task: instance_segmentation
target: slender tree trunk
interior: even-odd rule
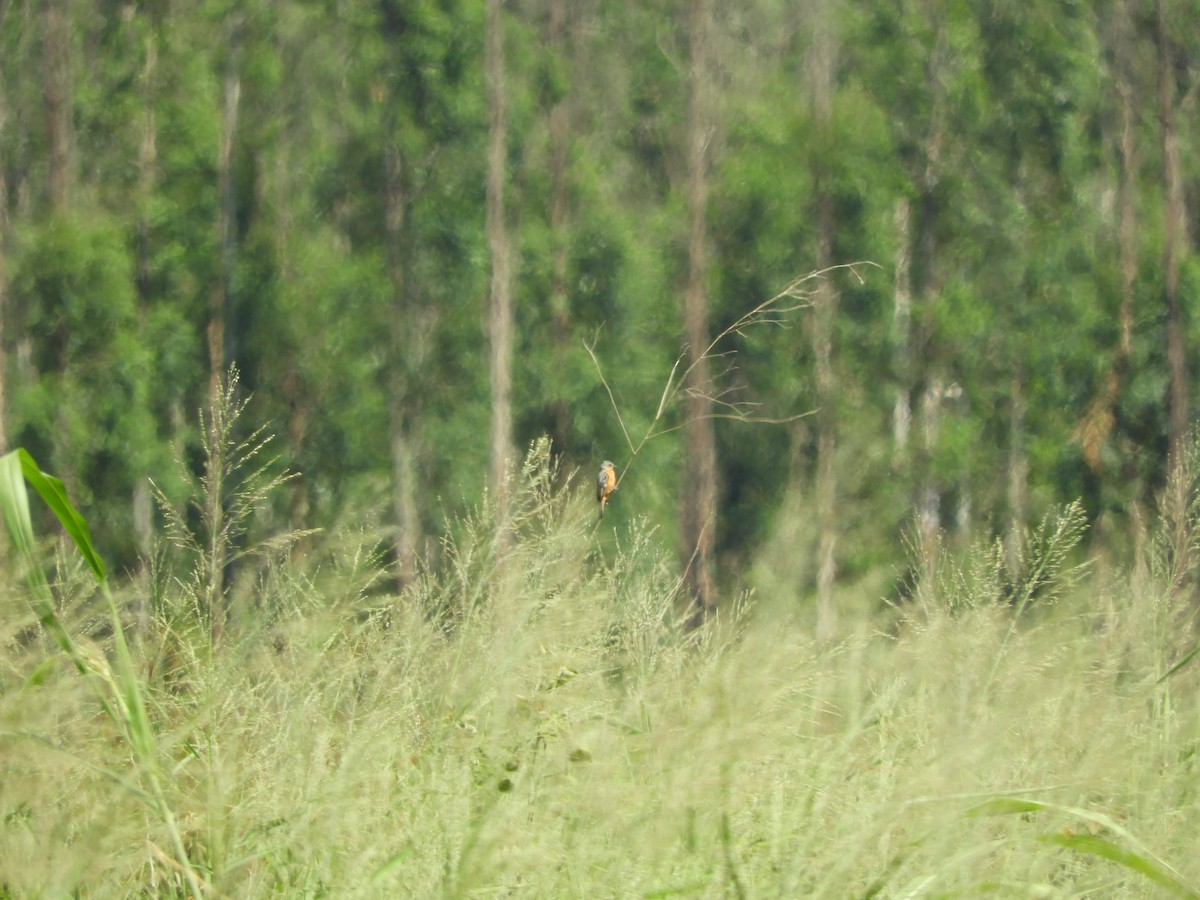
[[[937,536],[941,528],[940,508],[941,504],[941,487],[932,472],[931,461],[939,441],[944,384],[939,375],[929,375],[922,395],[921,416],[924,455],[926,460],[926,471],[918,491],[917,508],[920,550],[924,570],[923,575],[927,580],[932,577],[936,563]]]
[[[150,300],[151,238],[151,222],[147,210],[157,185],[156,169],[157,163],[157,125],[155,107],[154,83],[157,67],[157,35],[152,31],[146,42],[146,59],[142,74],[143,92],[142,131],[138,154],[140,208],[138,217],[136,248],[137,260],[136,275],[140,309],[144,317]]]
[[[222,133],[217,160],[217,182],[219,203],[217,228],[221,255],[218,277],[210,298],[210,315],[208,329],[208,342],[210,369],[209,397],[212,403],[218,403],[221,385],[227,366],[232,362],[231,337],[227,324],[233,305],[233,279],[236,256],[236,186],[232,171],[233,153],[237,132],[241,85],[236,48],[231,48],[223,85]]]
[[[1025,448],[1025,423],[1027,407],[1024,392],[1024,375],[1018,371],[1012,375],[1010,387],[1010,427],[1007,470],[1008,474],[1007,496],[1008,500],[1009,526],[1005,544],[1006,557],[1009,573],[1017,574],[1020,570],[1025,550],[1023,532],[1026,519],[1028,464]]]
[[[1169,469],[1180,463],[1188,426],[1187,369],[1182,318],[1178,293],[1178,272],[1180,259],[1186,245],[1184,210],[1178,143],[1174,120],[1174,79],[1172,69],[1165,0],[1156,0],[1156,11],[1159,64],[1159,86],[1160,118],[1165,195],[1164,271],[1166,312],[1166,345],[1169,374]]]
[[[1131,366],[1134,323],[1134,289],[1137,277],[1139,253],[1135,201],[1137,164],[1135,138],[1135,108],[1131,69],[1131,51],[1130,46],[1132,26],[1128,0],[1124,0],[1118,5],[1117,64],[1118,91],[1121,105],[1121,119],[1118,239],[1121,269],[1120,342],[1111,385],[1114,408],[1121,386],[1129,380]],[[1146,531],[1141,516],[1141,496],[1135,496],[1131,505],[1129,524],[1134,555],[1133,588],[1136,596],[1143,596],[1146,581],[1144,543]],[[1132,460],[1122,460],[1122,468],[1130,466]]]
[[[7,323],[7,297],[8,293],[7,266],[10,213],[8,186],[8,161],[0,154],[0,455],[8,451],[7,414],[8,342],[10,338],[6,331]],[[4,90],[5,85],[0,81],[0,134],[5,133],[8,113],[7,100]],[[0,144],[0,153],[4,148]]]
[[[413,423],[415,418],[412,406],[415,402],[408,372],[418,362],[414,357],[419,350],[414,344],[419,338],[413,334],[418,322],[414,307],[409,298],[408,268],[405,249],[409,243],[405,237],[408,200],[405,184],[405,162],[393,133],[388,135],[384,161],[385,219],[384,223],[387,246],[387,268],[392,291],[391,340],[391,373],[388,409],[390,421],[393,498],[397,576],[401,588],[414,577],[420,532],[417,510],[417,480],[419,472]],[[393,131],[398,128],[397,115],[388,116],[388,128]]]
[[[554,355],[559,371],[565,371],[571,349],[571,315],[567,288],[569,232],[568,176],[567,167],[571,136],[568,99],[558,97],[549,112],[551,193],[550,219],[553,247],[550,301]],[[553,444],[560,454],[567,454],[574,445],[571,412],[568,398],[560,394],[552,400]],[[552,56],[557,62],[565,59],[568,0],[549,0],[549,43]]]
[[[716,601],[711,572],[717,509],[716,494],[716,453],[712,414],[711,374],[705,352],[709,342],[708,302],[706,287],[709,263],[707,221],[709,147],[711,135],[708,88],[710,14],[705,0],[690,0],[688,5],[689,27],[689,48],[687,132],[687,195],[689,220],[688,269],[684,300],[684,322],[689,372],[686,385],[684,438],[685,466],[682,502],[682,536],[688,583],[694,603],[692,621],[695,625],[711,613]]]
[[[920,306],[927,309],[936,304],[939,291],[937,230],[939,213],[938,204],[942,157],[945,140],[944,109],[945,105],[945,46],[944,27],[935,21],[935,40],[927,71],[931,103],[929,129],[924,145],[923,164],[914,178],[919,189],[919,215],[914,264],[915,295]],[[933,575],[941,523],[940,511],[942,488],[941,474],[934,468],[933,461],[940,438],[940,424],[944,382],[939,372],[940,362],[921,355],[921,373],[914,372],[914,379],[923,378],[925,385],[921,402],[923,440],[916,498],[920,552],[927,579]],[[930,335],[922,332],[920,339],[923,345],[928,342]]]
[[[221,256],[217,280],[210,297],[210,316],[207,334],[210,366],[209,400],[214,416],[218,407],[225,403],[223,387],[228,383],[226,371],[234,359],[230,351],[231,337],[227,325],[234,302],[233,283],[236,247],[236,187],[232,169],[240,102],[240,76],[237,62],[236,29],[231,27],[230,52],[223,84],[223,107],[221,140],[217,158],[218,215],[217,228]],[[215,648],[220,640],[226,620],[225,584],[230,574],[225,549],[217,538],[224,513],[221,493],[214,489],[210,513],[213,524],[207,604],[210,621],[211,646]],[[227,448],[218,448],[217,452],[223,454]]]
[[[71,68],[71,32],[67,14],[67,0],[47,0],[44,7],[43,69],[44,73],[43,90],[45,103],[47,154],[47,201],[50,214],[59,217],[68,209],[74,185],[73,146],[73,82]],[[61,475],[70,491],[74,492],[76,473],[66,461],[76,459],[71,429],[67,427],[68,409],[64,406],[56,411],[57,421],[50,438],[52,460],[63,461]],[[70,384],[74,377],[68,356],[63,354],[57,364],[57,373],[64,384]],[[55,340],[64,348],[69,345],[71,324],[64,318],[56,330]]]
[[[1025,394],[1027,375],[1023,364],[1018,360],[1013,362],[1010,379],[1010,417],[1007,465],[1007,499],[1009,526],[1005,540],[1007,561],[1010,573],[1018,573],[1024,556],[1024,527],[1026,523],[1029,466],[1026,448],[1026,428],[1027,400]],[[1021,220],[1031,222],[1036,214],[1029,207],[1028,164],[1022,157],[1017,164],[1015,196],[1022,213]],[[1027,230],[1019,239],[1020,255],[1026,266],[1033,256],[1032,233]],[[1019,281],[1012,289],[1019,292],[1023,286]]]
[[[8,97],[4,93],[6,86],[0,78],[0,128],[9,139],[0,145],[0,153],[7,145],[14,152],[11,159],[0,158],[0,450],[7,450],[9,445],[8,402],[9,351],[11,355],[13,384],[30,386],[36,383],[38,374],[32,363],[34,341],[27,330],[5,330],[10,325],[7,268],[7,262],[12,249],[12,222],[31,217],[36,192],[31,182],[27,148],[33,143],[30,138],[31,118],[20,113],[20,98],[15,92]],[[12,48],[18,62],[31,70],[37,65],[28,48],[36,41],[29,34],[36,32],[36,12],[26,11],[23,21],[31,27],[18,30],[27,36]]]
[[[152,23],[145,47],[146,59],[142,75],[142,132],[138,154],[140,204],[138,217],[136,249],[137,258],[136,277],[138,300],[138,313],[143,332],[150,313],[151,295],[151,225],[148,208],[157,185],[157,124],[155,110],[155,80],[157,76],[157,26]],[[144,473],[138,473],[134,483],[132,499],[132,521],[136,545],[143,562],[149,559],[153,542],[153,506],[149,480]]]
[[[1129,71],[1130,64],[1128,47],[1130,26],[1126,4],[1120,2],[1114,10],[1115,21],[1111,39],[1114,62],[1114,78],[1120,103],[1121,129],[1118,141],[1118,171],[1116,224],[1121,278],[1120,306],[1118,311],[1119,339],[1113,354],[1113,362],[1096,397],[1092,401],[1079,428],[1083,457],[1093,472],[1103,475],[1102,447],[1112,431],[1115,421],[1115,410],[1122,383],[1128,378],[1132,347],[1134,291],[1137,267],[1136,215],[1134,206],[1135,188],[1135,109]]]
[[[815,489],[818,525],[816,636],[819,642],[831,639],[836,632],[836,611],[833,601],[833,588],[836,577],[837,521],[836,432],[837,379],[833,367],[833,328],[838,300],[836,292],[826,280],[818,288],[814,297],[813,349],[816,364],[817,424],[817,472]],[[831,263],[832,233],[833,229],[832,200],[827,194],[819,197],[818,222],[818,268],[827,268]]]
[[[485,73],[489,111],[489,124],[486,187],[486,230],[491,262],[491,274],[488,315],[489,367],[492,407],[489,483],[502,517],[507,501],[506,468],[512,452],[513,436],[511,386],[512,378],[513,309],[512,292],[512,254],[507,226],[505,204],[507,128],[507,91],[505,81],[503,14],[503,0],[486,0]]]
[[[303,450],[312,412],[316,405],[316,401],[311,392],[311,386],[304,381],[298,361],[291,361],[288,365],[281,384],[281,391],[288,410],[286,431],[293,458],[298,458]],[[305,479],[297,479],[290,487],[289,524],[293,527],[299,527],[308,520],[310,494]]]
[[[959,494],[955,517],[955,523],[957,531],[960,535],[970,535],[972,520],[971,480],[969,470],[965,467],[959,479]]]
[[[1119,213],[1118,236],[1121,272],[1120,339],[1118,361],[1118,369],[1123,372],[1127,369],[1132,347],[1134,290],[1137,268],[1137,250],[1134,179],[1136,166],[1134,137],[1135,127],[1135,108],[1127,65],[1119,62],[1118,85],[1122,116],[1122,128],[1120,148]]]
[[[393,470],[393,500],[396,529],[395,545],[397,562],[397,580],[401,588],[410,583],[416,573],[417,550],[420,539],[420,526],[418,514],[416,479],[421,475],[415,439],[403,422],[404,412],[396,410],[393,400],[391,412],[393,423],[391,454]]]
[[[816,598],[816,636],[819,641],[831,640],[836,630],[836,612],[833,600],[838,535],[837,504],[836,449],[838,386],[833,364],[834,348],[834,326],[839,298],[830,280],[824,279],[818,287],[814,297],[812,334],[817,405],[817,465],[815,491],[818,527]],[[810,73],[815,125],[822,141],[829,145],[832,131],[833,89],[836,50],[831,11],[822,7],[815,12]],[[827,158],[818,161],[816,177],[817,268],[826,269],[833,263],[834,201],[829,185],[831,177]]]
[[[908,445],[912,418],[911,401],[912,381],[910,339],[912,296],[910,268],[910,201],[905,197],[896,200],[893,217],[897,249],[894,279],[893,333],[895,345],[894,368],[896,381],[893,408],[893,470],[900,471],[907,469]]]
[[[72,163],[73,128],[70,53],[70,31],[65,8],[65,0],[47,0],[44,8],[45,22],[45,40],[43,53],[45,110],[47,129],[47,186],[49,205],[53,212],[60,212],[67,207],[73,182]]]

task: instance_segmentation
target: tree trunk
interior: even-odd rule
[[[1009,527],[1005,543],[1006,560],[1009,572],[1014,577],[1020,572],[1024,554],[1024,525],[1026,520],[1028,465],[1025,449],[1025,433],[1026,401],[1024,395],[1024,378],[1018,371],[1012,377],[1010,388],[1010,423],[1009,446],[1007,469],[1008,482],[1007,495],[1008,499]]]
[[[47,128],[47,190],[50,209],[57,214],[66,208],[72,187],[73,101],[71,86],[70,55],[70,32],[65,9],[65,0],[47,0],[45,7],[45,41],[43,54],[45,111]]]
[[[145,47],[146,59],[142,75],[142,132],[138,153],[139,183],[139,206],[136,247],[136,280],[138,299],[138,313],[143,335],[150,312],[151,294],[151,222],[148,210],[157,186],[157,125],[155,111],[155,80],[157,73],[157,25],[151,24]],[[153,505],[149,481],[145,473],[137,473],[132,494],[132,519],[135,542],[143,564],[148,561],[152,552],[153,536]]]
[[[929,375],[922,397],[921,414],[923,441],[922,448],[926,463],[922,482],[918,490],[917,509],[919,536],[919,548],[924,576],[927,580],[933,577],[936,562],[936,551],[941,524],[940,510],[941,502],[941,487],[933,472],[932,459],[939,440],[942,402],[944,391],[942,379],[936,375]]]
[[[833,588],[836,576],[837,515],[836,443],[838,386],[833,364],[834,325],[839,297],[829,279],[823,279],[815,292],[812,335],[817,406],[817,466],[815,490],[818,526],[816,598],[816,636],[819,641],[831,640],[836,630],[836,612],[833,601]],[[833,88],[836,51],[830,10],[823,9],[816,12],[811,72],[815,125],[821,142],[828,146],[832,135]],[[829,186],[831,175],[827,155],[817,162],[815,191],[817,235],[817,269],[822,270],[831,267],[835,226],[833,197]]]
[[[1187,370],[1182,319],[1178,293],[1178,271],[1180,259],[1186,245],[1183,196],[1177,135],[1174,122],[1174,82],[1165,6],[1165,0],[1157,0],[1156,9],[1159,73],[1160,118],[1165,198],[1164,264],[1166,316],[1166,345],[1169,374],[1169,468],[1173,470],[1181,461],[1188,428]]]
[[[217,228],[221,254],[218,278],[210,298],[210,316],[207,336],[210,366],[209,396],[212,403],[219,402],[220,388],[228,365],[232,362],[231,339],[227,324],[234,301],[233,292],[233,280],[236,255],[236,186],[232,171],[233,151],[237,130],[241,86],[236,57],[236,49],[231,49],[223,86],[222,136],[217,159],[217,182],[219,203]]]
[[[1024,557],[1024,528],[1026,523],[1029,467],[1026,449],[1026,426],[1027,404],[1025,389],[1028,379],[1024,365],[1019,359],[1012,361],[1009,392],[1010,412],[1009,439],[1007,462],[1007,499],[1009,526],[1005,541],[1008,568],[1014,577],[1020,570]],[[1036,213],[1030,209],[1029,167],[1025,158],[1021,156],[1017,160],[1015,196],[1018,205],[1022,212],[1021,220],[1027,223],[1034,221]],[[1023,278],[1011,287],[1014,292],[1020,292],[1023,287],[1022,281],[1028,278],[1029,261],[1035,255],[1032,245],[1033,233],[1027,224],[1026,229],[1019,237],[1017,245],[1025,266]],[[1035,338],[1025,329],[1026,339],[1031,340]]]
[[[142,73],[143,91],[142,133],[138,153],[139,185],[139,209],[136,240],[137,266],[136,275],[140,310],[144,315],[150,300],[150,284],[151,252],[150,247],[151,225],[148,209],[157,185],[156,171],[157,161],[157,126],[155,108],[154,82],[157,65],[157,39],[153,30],[145,42],[146,62]]]
[[[836,630],[836,612],[833,601],[833,588],[836,575],[837,524],[836,429],[837,380],[833,368],[833,327],[838,301],[836,292],[828,281],[823,281],[814,296],[813,348],[816,366],[817,422],[817,470],[815,490],[818,525],[816,636],[819,641],[831,640]],[[827,268],[831,263],[832,234],[833,230],[832,199],[826,194],[819,197],[818,222],[818,268]]]
[[[893,469],[899,472],[907,469],[908,445],[912,417],[911,402],[912,381],[910,339],[912,295],[910,268],[910,201],[905,197],[896,200],[893,218],[897,245],[894,281],[893,335],[895,344],[894,373],[895,381],[893,411]]]
[[[553,249],[550,298],[553,344],[552,350],[558,371],[565,371],[571,350],[571,317],[567,287],[569,215],[567,165],[571,139],[568,101],[564,98],[557,98],[549,112],[551,196],[550,220]],[[574,444],[569,398],[562,394],[560,389],[560,394],[552,399],[553,445],[558,453],[564,456],[564,469],[570,469],[569,454]],[[549,44],[552,58],[557,61],[565,59],[568,0],[549,0]]]
[[[512,294],[512,263],[505,208],[507,107],[502,0],[488,0],[486,9],[485,70],[489,117],[486,187],[486,231],[491,263],[491,273],[487,323],[492,412],[489,484],[501,518],[507,503],[506,469],[512,452],[513,436],[511,387],[512,379],[513,307]]]
[[[711,374],[705,352],[709,342],[708,304],[706,285],[709,264],[707,218],[709,144],[711,133],[709,118],[708,71],[709,12],[705,0],[689,0],[689,50],[687,132],[687,194],[689,221],[688,270],[684,301],[684,318],[688,375],[685,387],[684,478],[682,501],[682,537],[687,579],[694,605],[691,620],[695,625],[708,616],[716,603],[711,571],[716,521],[716,453],[712,414]]]
[[[415,446],[413,405],[415,401],[410,374],[416,364],[418,316],[411,301],[406,249],[410,243],[406,238],[408,198],[406,163],[396,142],[398,116],[394,114],[388,115],[384,166],[384,227],[386,238],[387,270],[392,292],[390,324],[390,347],[391,353],[388,408],[390,419],[393,504],[397,580],[401,589],[410,582],[415,573],[420,531],[417,509],[417,479],[420,471]]]
[[[1120,339],[1118,361],[1118,370],[1123,372],[1128,366],[1132,346],[1134,286],[1137,269],[1137,250],[1134,179],[1136,166],[1134,137],[1135,127],[1135,111],[1132,86],[1124,54],[1118,55],[1118,92],[1120,97],[1122,117],[1122,129],[1120,145],[1119,217],[1118,232],[1121,273]]]
[[[936,31],[928,71],[927,87],[931,95],[929,129],[923,149],[923,163],[913,177],[919,190],[919,216],[916,236],[913,279],[917,301],[926,311],[936,303],[939,290],[937,229],[939,213],[938,206],[942,156],[945,140],[945,48],[944,25],[933,23]],[[923,442],[916,500],[920,551],[925,577],[932,577],[941,527],[940,505],[943,486],[941,476],[933,464],[939,439],[944,383],[938,372],[940,361],[929,359],[927,354],[920,354],[922,371],[913,373],[914,380],[924,380],[925,386],[921,403]],[[928,343],[930,336],[926,328],[918,337],[919,347]],[[920,317],[930,321],[928,314]]]
[[[420,539],[420,526],[418,513],[416,480],[419,476],[420,470],[415,438],[404,422],[405,414],[403,410],[398,410],[396,401],[392,401],[390,412],[392,420],[391,454],[393,471],[393,505],[396,522],[395,547],[398,585],[402,588],[411,582],[416,573],[417,551]]]
[[[7,389],[8,359],[7,354],[9,337],[6,333],[8,284],[7,277],[7,266],[10,215],[8,184],[8,162],[0,154],[0,454],[8,452],[7,417]],[[0,81],[0,133],[4,133],[7,122],[7,99],[4,91],[5,85]],[[0,143],[0,153],[4,149]]]

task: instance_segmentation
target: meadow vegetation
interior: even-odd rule
[[[7,553],[0,615],[0,897],[312,897],[437,896],[626,897],[1199,896],[1196,669],[1187,654],[1194,648],[1196,483],[1181,477],[1132,570],[1082,564],[1083,515],[1075,505],[1057,511],[1029,535],[1027,557],[1015,574],[992,545],[937,556],[908,598],[866,598],[835,642],[816,644],[805,611],[783,598],[746,596],[689,630],[676,557],[649,527],[598,523],[589,491],[557,471],[546,442],[536,442],[512,477],[506,510],[484,506],[449,529],[439,563],[398,593],[384,559],[384,536],[363,522],[251,544],[251,524],[280,482],[258,441],[210,449],[192,508],[173,511],[158,552],[131,578],[99,582],[67,541],[41,548],[53,571],[49,587],[18,588],[22,556]]]
[[[1187,304],[1199,294],[1200,0],[1072,3],[716,0],[265,0],[176,2],[0,1],[0,500],[11,542],[0,541],[0,897],[622,897],[1197,896],[1200,458],[1180,462],[1200,385],[1200,321]],[[605,458],[621,487],[602,521],[589,488]]]

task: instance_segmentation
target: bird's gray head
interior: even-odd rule
[[[610,468],[615,466],[610,460],[605,460],[602,464],[602,468]]]

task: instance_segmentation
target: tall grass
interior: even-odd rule
[[[118,673],[121,638],[76,556],[61,554],[50,602],[75,651],[48,637],[27,592],[6,578],[0,616],[0,896],[428,897],[923,896],[1198,896],[1196,666],[1169,670],[1192,650],[1189,583],[1171,568],[1179,553],[1165,548],[1136,593],[1125,576],[1074,570],[1069,550],[1081,535],[1071,508],[1032,534],[1022,573],[1006,572],[986,545],[961,559],[943,558],[918,601],[852,624],[841,644],[817,647],[802,615],[742,603],[694,632],[682,627],[674,559],[645,527],[624,534],[596,523],[587,492],[561,491],[545,444],[537,444],[513,479],[508,516],[481,513],[454,525],[440,562],[399,595],[388,592],[382,536],[360,528],[325,534],[305,552],[285,542],[221,582],[208,552],[239,558],[241,535],[187,542],[113,597],[129,636],[130,680],[115,689],[144,706],[148,742],[134,740],[72,660]],[[233,476],[220,485],[242,497],[197,496],[197,509],[253,510],[266,494]],[[225,608],[227,625],[214,648],[209,609]],[[147,787],[146,772],[158,778],[161,803]],[[1177,536],[1147,545],[1178,549]]]

